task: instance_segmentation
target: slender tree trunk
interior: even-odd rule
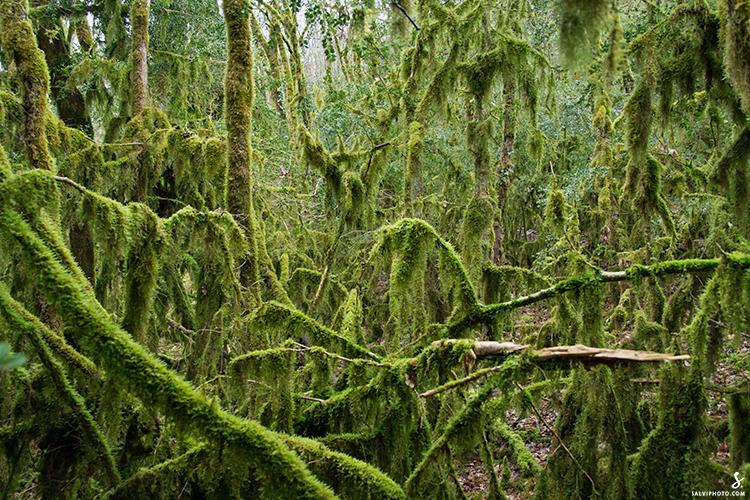
[[[270,77],[276,82],[269,87],[270,98],[281,120],[285,119],[285,114],[282,97],[277,84],[280,80],[281,74],[277,43],[274,38],[276,35],[271,33],[268,42],[264,37],[259,24],[255,15],[251,13],[250,18],[253,35],[263,51],[269,64]]]
[[[306,127],[309,127],[310,121],[310,110],[305,101],[307,91],[300,51],[299,52],[300,43],[297,32],[298,27],[296,17],[289,13],[282,15],[281,21],[287,36],[289,43],[289,60],[294,84],[295,100],[296,104],[295,108]]]
[[[499,166],[498,173],[502,174],[511,162],[509,153],[513,150],[515,138],[515,124],[516,124],[514,104],[515,98],[515,83],[509,81],[504,84],[503,93],[504,91],[504,109],[503,132],[503,142]]]
[[[134,0],[131,7],[132,31],[132,50],[131,54],[132,70],[132,116],[138,116],[147,106],[147,87],[148,71],[147,64],[148,38],[149,6],[149,0]]]

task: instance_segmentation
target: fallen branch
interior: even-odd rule
[[[535,350],[529,349],[529,345],[506,342],[483,342],[476,342],[470,351],[478,358],[527,352],[533,361],[562,360],[580,361],[586,366],[627,362],[658,362],[686,360],[690,359],[690,355],[676,355],[644,351],[637,351],[622,349],[614,349],[594,348],[582,345],[564,346],[559,346]],[[466,377],[449,382],[439,387],[420,394],[420,397],[429,397],[467,384],[503,369],[503,364],[497,366],[480,370]],[[452,339],[444,341],[437,341],[437,343],[452,343],[458,341]]]

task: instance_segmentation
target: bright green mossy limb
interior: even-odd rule
[[[104,467],[110,485],[115,485],[121,480],[111,451],[103,435],[86,406],[84,400],[68,379],[64,368],[54,356],[52,350],[45,340],[56,336],[45,328],[40,321],[27,311],[9,295],[4,286],[0,285],[0,312],[5,320],[11,327],[20,331],[30,339],[42,362],[67,404],[74,413],[83,433],[91,442],[97,453],[104,462]],[[56,347],[61,345],[65,347],[56,352],[65,355],[70,361],[72,348],[63,343],[59,342]],[[83,356],[76,354],[77,364],[88,367],[82,360]]]
[[[109,375],[117,380],[145,403],[161,410],[184,431],[194,432],[208,440],[225,443],[256,468],[269,494],[281,498],[335,498],[331,491],[310,475],[305,466],[274,434],[255,422],[242,420],[224,412],[201,396],[187,383],[165,367],[160,361],[132,340],[128,334],[112,323],[107,313],[84,292],[84,285],[65,270],[46,246],[17,213],[4,206],[0,215],[0,227],[20,244],[47,300],[61,311],[62,318],[76,336],[91,352],[95,352]]]
[[[377,355],[360,346],[323,325],[301,312],[287,305],[272,301],[263,304],[255,314],[254,321],[258,326],[280,328],[294,328],[309,335],[313,344],[321,346],[338,352],[345,356],[360,357],[367,359],[380,359]]]
[[[48,328],[9,295],[4,287],[0,284],[0,312],[6,320],[29,332],[34,328],[49,350],[69,365],[79,370],[84,374],[95,379],[99,379],[101,374],[94,363],[67,344],[64,338]]]
[[[23,0],[18,2],[4,1],[0,4],[0,39],[5,55],[15,63],[24,111],[24,124],[23,135],[28,161],[33,168],[54,171],[54,162],[49,151],[45,129],[48,110],[49,75],[44,53],[38,49],[33,29],[27,17],[28,3]]]
[[[199,463],[209,459],[205,444],[198,444],[183,454],[149,468],[140,468],[130,477],[105,495],[105,498],[116,500],[149,498],[155,491],[168,491],[173,490],[168,485],[176,484],[179,476],[191,474],[187,470],[194,469]]]
[[[479,325],[492,325],[497,317],[510,310],[553,297],[561,293],[577,290],[603,283],[631,280],[642,277],[687,273],[702,273],[714,271],[719,267],[722,259],[687,259],[685,260],[667,261],[649,266],[635,265],[621,272],[604,272],[581,277],[575,277],[560,281],[555,286],[541,290],[532,294],[505,302],[486,306],[479,304],[477,309],[454,321],[449,325],[446,332],[451,338],[455,338],[467,329]],[[733,270],[745,270],[750,269],[750,255],[739,252],[733,252],[722,257]]]
[[[402,489],[393,480],[376,468],[342,453],[332,451],[315,440],[281,434],[281,440],[307,462],[309,470],[316,476],[320,478],[334,490],[340,497],[355,500],[368,498],[379,499],[407,499]]]
[[[511,460],[520,470],[522,477],[532,477],[541,470],[539,465],[534,457],[526,446],[524,441],[518,433],[514,430],[502,419],[497,419],[492,424],[492,430],[497,436],[500,442],[508,447]]]

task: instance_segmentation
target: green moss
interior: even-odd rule
[[[253,102],[253,60],[250,29],[247,16],[242,14],[247,5],[246,0],[233,0],[222,6],[227,30],[227,61],[224,85],[225,109],[225,121],[227,129],[227,155],[228,169],[226,193],[227,210],[241,220],[249,243],[247,263],[242,270],[242,283],[259,298],[256,284],[259,278],[259,265],[260,257],[258,245],[257,223],[253,209],[252,190],[252,160],[250,138],[252,127],[251,119]]]
[[[14,3],[3,3],[0,7],[0,39],[7,57],[15,63],[24,111],[24,121],[23,134],[27,158],[31,167],[54,171],[54,162],[49,151],[45,129],[48,107],[49,76],[44,53],[38,48],[32,27],[27,17],[28,5],[26,1]]]
[[[95,352],[109,374],[118,380],[147,404],[156,406],[182,430],[195,432],[207,439],[224,442],[257,469],[269,493],[284,497],[307,498],[333,498],[332,493],[310,475],[301,461],[275,435],[255,422],[241,420],[218,409],[132,340],[127,334],[111,323],[109,318],[86,294],[80,281],[63,269],[45,245],[18,216],[9,211],[6,205],[0,214],[4,231],[19,242],[27,254],[28,261],[33,265],[39,284],[51,303],[59,305],[65,321],[72,325],[76,335],[88,348]]]
[[[703,387],[702,370],[699,363],[694,363],[688,374],[676,363],[665,367],[660,386],[660,403],[659,426],[647,436],[633,463],[632,472],[632,480],[634,495],[638,498],[666,498],[670,496],[689,497],[692,491],[710,489],[714,476],[705,446],[705,411],[707,403]]]
[[[412,121],[408,127],[408,134],[406,162],[406,167],[404,175],[404,184],[403,197],[404,203],[408,213],[411,202],[419,197],[421,192],[422,159],[424,139],[424,127],[419,121]]]
[[[560,190],[555,190],[550,193],[545,209],[545,223],[554,231],[559,234],[564,231],[566,218],[566,207],[564,197]]]
[[[467,206],[464,215],[463,223],[461,229],[462,258],[472,280],[475,283],[479,282],[481,266],[485,263],[482,262],[482,256],[486,252],[482,252],[481,241],[489,229],[495,216],[495,205],[489,197],[485,196],[473,197]]]

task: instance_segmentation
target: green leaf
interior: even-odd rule
[[[10,350],[8,344],[4,342],[0,342],[0,370],[8,370],[19,367],[25,363],[28,359],[26,355],[18,353],[14,354],[9,354]]]

